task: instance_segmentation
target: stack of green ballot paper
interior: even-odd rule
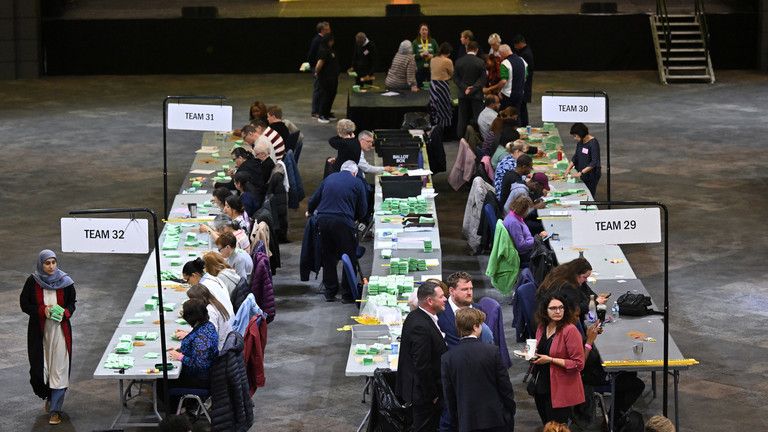
[[[57,304],[52,307],[50,311],[50,319],[59,322],[61,322],[63,318],[64,309],[62,307]]]
[[[549,151],[556,150],[559,145],[561,145],[561,141],[559,137],[560,136],[552,135],[554,136],[549,136],[544,139],[545,149],[545,150]]]
[[[112,353],[109,354],[105,363],[104,367],[108,369],[128,369],[133,367],[135,362],[134,357],[122,355]]]
[[[425,198],[417,197],[410,197],[408,198],[387,198],[382,202],[380,210],[402,215],[412,213],[427,213],[427,202]]]
[[[166,227],[162,248],[164,250],[173,250],[177,249],[182,229],[180,225],[170,225]]]
[[[390,275],[406,275],[409,271],[409,259],[392,258],[390,261]]]
[[[423,243],[423,251],[426,253],[430,253],[433,251],[432,242],[431,240],[424,240]]]
[[[368,303],[380,306],[396,307],[398,304],[397,296],[393,294],[387,293],[382,293],[375,295],[369,295],[367,299]]]
[[[115,353],[120,354],[130,354],[133,350],[133,346],[131,342],[119,342],[115,348]]]
[[[553,164],[553,167],[561,171],[565,171],[568,167],[569,163],[567,160],[563,159],[563,160],[558,161]]]
[[[374,296],[383,293],[395,295],[412,292],[413,288],[414,280],[413,276],[403,276],[397,275],[381,276],[373,275],[369,278],[368,285],[368,296]]]

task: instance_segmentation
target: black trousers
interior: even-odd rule
[[[440,399],[434,404],[430,402],[423,404],[415,404],[412,406],[413,432],[434,432],[438,430],[443,406],[442,402]]]
[[[585,175],[582,175],[581,179],[584,183],[587,188],[590,192],[593,198],[593,199],[597,199],[596,193],[596,189],[601,175],[595,175],[591,173],[593,172],[589,172]]]
[[[323,272],[323,282],[325,289],[325,295],[327,299],[335,297],[339,290],[339,280],[337,270],[337,266],[342,254],[347,254],[350,258],[354,267],[358,266],[356,254],[357,242],[355,229],[348,226],[344,218],[322,215],[317,219],[320,231]],[[342,270],[343,275],[341,289],[342,297],[346,299],[353,299],[346,276]]]
[[[338,79],[318,79],[319,87],[318,110],[318,115],[327,117],[330,116],[332,106],[337,93],[338,83]]]
[[[319,114],[319,104],[320,86],[319,81],[316,76],[313,80],[313,86],[312,97],[311,110],[312,114]]]
[[[524,99],[520,104],[519,117],[521,126],[525,126],[530,125],[529,116],[528,114],[527,103]]]
[[[572,407],[558,408],[553,408],[551,402],[551,393],[546,394],[536,394],[534,398],[535,399],[536,407],[543,424],[545,424],[550,421],[556,421],[567,425],[572,416]]]
[[[517,110],[519,115],[521,115],[522,108],[521,106],[523,101],[521,96],[515,96],[507,97],[503,95],[500,95],[500,111],[508,107],[513,107]],[[526,126],[528,124],[522,121],[522,117],[520,117],[520,126]]]
[[[459,98],[458,101],[457,136],[459,140],[464,137],[466,129],[469,124],[476,124],[479,114],[483,108],[483,102],[481,99],[465,98]]]
[[[428,82],[431,81],[431,72],[430,68],[422,67],[417,67],[416,70],[415,75],[417,82],[417,86],[421,89],[424,82]]]

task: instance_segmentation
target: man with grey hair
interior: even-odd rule
[[[357,250],[356,222],[365,219],[368,209],[366,188],[363,181],[357,177],[358,167],[356,162],[347,160],[341,166],[341,170],[326,177],[309,200],[307,217],[316,212],[321,241],[323,276],[323,284],[325,288],[325,299],[329,302],[335,301],[339,288],[337,266],[342,254],[347,254],[356,268]],[[341,287],[342,303],[354,303],[355,299],[344,274]]]
[[[366,174],[379,174],[385,171],[388,172],[392,172],[396,169],[390,166],[375,166],[369,164],[365,157],[365,152],[370,151],[373,147],[374,141],[374,137],[373,133],[367,130],[364,130],[359,133],[357,138],[361,149],[360,155],[358,163],[359,170]]]
[[[498,85],[500,89],[501,105],[500,109],[504,109],[511,106],[515,108],[519,113],[521,109],[521,104],[524,97],[526,75],[526,63],[522,58],[513,52],[509,45],[503,44],[499,49],[502,60],[500,67],[500,80]]]

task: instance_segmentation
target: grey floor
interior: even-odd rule
[[[765,395],[768,390],[768,342],[764,329],[768,311],[768,287],[763,266],[768,255],[765,137],[768,133],[768,76],[750,72],[719,72],[717,85],[659,86],[653,72],[591,73],[541,73],[536,76],[535,93],[550,89],[603,89],[610,93],[613,182],[614,199],[660,200],[670,207],[671,332],[685,354],[702,362],[682,376],[681,417],[684,431],[765,430]],[[235,107],[236,123],[245,123],[248,103],[254,98],[283,105],[286,116],[299,125],[307,136],[300,166],[308,191],[318,184],[322,158],[332,152],[324,141],[334,133],[333,125],[319,125],[308,117],[310,78],[301,75],[229,76],[184,76],[76,77],[0,82],[0,203],[0,345],[0,430],[48,430],[42,402],[33,395],[28,380],[25,333],[27,320],[18,307],[18,294],[41,248],[59,249],[59,219],[71,209],[120,206],[162,207],[162,97],[171,94],[224,94]],[[291,243],[282,248],[284,266],[275,278],[278,314],[270,328],[266,356],[266,386],[255,394],[257,424],[253,430],[294,431],[352,431],[367,409],[360,401],[362,380],[343,376],[349,335],[335,331],[356,311],[351,305],[326,304],[314,291],[316,282],[300,283],[296,273],[304,209],[291,214]],[[62,254],[59,263],[77,282],[79,306],[73,318],[75,348],[71,387],[65,403],[66,421],[52,431],[107,429],[118,406],[116,384],[92,379],[94,369],[130,297],[147,258],[143,256]],[[445,271],[465,270],[476,276],[476,296],[497,295],[483,277],[485,258],[468,256],[459,230],[467,191],[452,192],[441,174],[436,177]],[[658,302],[661,298],[662,256],[659,246],[625,247],[628,259]],[[200,140],[199,132],[169,133],[170,190],[178,190]],[[525,366],[516,362],[510,370],[518,395],[517,431],[532,431],[537,423],[535,411],[520,382]],[[637,405],[648,415],[661,412],[660,400],[645,395]],[[338,97],[335,112],[343,115],[346,97]],[[454,159],[456,143],[446,143],[450,162]],[[539,104],[532,105],[532,118],[539,118]],[[593,130],[604,143],[604,130]],[[505,307],[505,317],[511,321],[511,308]]]

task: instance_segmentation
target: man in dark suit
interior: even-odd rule
[[[318,54],[322,37],[332,32],[330,25],[327,21],[323,21],[316,24],[317,33],[313,38],[310,44],[310,47],[307,56],[307,62],[309,63],[310,67],[313,72],[318,59]],[[313,84],[313,88],[311,110],[312,117],[318,117],[320,109],[319,98],[320,89],[318,80],[315,76]]]
[[[483,312],[473,308],[465,308],[458,311],[456,315],[457,328],[461,339],[458,345],[443,355],[441,365],[444,396],[452,422],[459,432],[479,431],[490,432],[514,431],[514,418],[516,407],[513,388],[510,382],[508,374],[502,363],[498,349],[493,345],[484,344],[479,339],[481,332],[481,326],[485,319]]]
[[[527,108],[527,104],[532,103],[532,85],[534,70],[534,60],[533,53],[531,49],[523,35],[516,35],[513,39],[514,52],[524,60],[526,64],[526,72],[527,72],[524,89],[524,97],[521,104],[520,117],[521,125],[530,125]]]
[[[439,328],[445,333],[445,342],[450,350],[459,343],[459,338],[456,326],[456,318],[455,313],[460,309],[468,307],[472,307],[476,308],[477,304],[473,303],[473,284],[471,275],[465,272],[456,272],[448,276],[446,280],[449,296],[446,305],[445,310],[437,315]],[[483,334],[481,340],[487,343],[493,343],[493,335],[491,330],[487,326],[483,325]]]
[[[477,56],[478,48],[478,43],[475,41],[470,41],[467,45],[467,54],[457,60],[454,69],[454,81],[459,90],[458,105],[457,136],[463,138],[466,127],[470,122],[475,123],[480,112],[483,108],[483,90],[487,81],[487,75],[484,61]]]
[[[395,392],[403,402],[412,404],[412,423],[414,432],[436,432],[442,408],[442,400],[443,395],[440,374],[440,366],[441,356],[447,349],[437,322],[436,315],[444,310],[446,299],[442,282],[430,280],[422,283],[417,292],[418,307],[408,314],[403,324],[400,348]]]

